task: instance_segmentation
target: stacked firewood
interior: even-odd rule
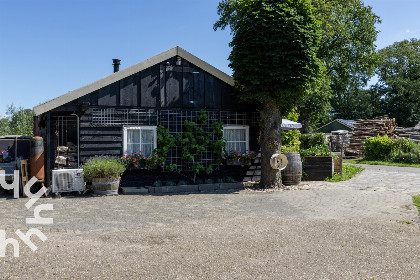
[[[396,130],[396,134],[398,137],[410,139],[416,141],[420,141],[420,121],[415,127],[405,128],[401,127],[397,127]]]
[[[58,168],[68,167],[73,168],[77,168],[77,146],[70,142],[69,143],[68,141],[66,146],[58,146],[56,150],[55,161],[55,167]]]
[[[382,136],[386,135],[390,137],[394,135],[396,127],[396,123],[394,118],[390,119],[386,116],[382,116],[374,119],[367,120],[359,119],[354,126],[351,139],[350,137],[350,145],[346,148],[345,152],[346,158],[355,158],[359,157],[363,154],[364,150],[363,144],[366,138],[371,137]]]

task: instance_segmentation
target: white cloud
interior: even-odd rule
[[[408,33],[412,32],[408,29],[404,32]]]

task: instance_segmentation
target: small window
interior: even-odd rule
[[[157,144],[156,126],[125,126],[123,129],[123,145],[124,153],[131,154],[141,152],[146,155],[151,155],[153,150],[157,147]]]
[[[248,152],[249,150],[249,127],[247,126],[224,126],[223,131],[223,135],[226,142],[226,150],[229,151],[233,151]]]

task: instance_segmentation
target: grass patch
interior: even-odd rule
[[[348,160],[343,160],[344,163],[360,164],[379,165],[395,166],[408,167],[415,167],[420,168],[420,164],[408,163],[401,163],[384,161],[376,160],[355,159],[346,159]]]
[[[338,173],[334,173],[334,175],[330,178],[325,179],[325,181],[334,182],[344,181],[348,180],[352,178],[356,175],[362,172],[364,169],[363,167],[355,165],[343,165],[342,174]]]
[[[417,196],[413,196],[413,202],[414,202],[413,204],[418,208],[419,214],[420,216],[420,195],[415,195]]]

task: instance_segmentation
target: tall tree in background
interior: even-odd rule
[[[328,121],[327,117],[331,100],[332,111],[333,117],[344,118],[358,118],[352,113],[359,112],[363,108],[356,108],[359,104],[358,98],[367,99],[362,95],[358,94],[362,88],[366,86],[368,80],[374,74],[377,58],[374,45],[378,32],[374,25],[380,22],[379,17],[374,14],[370,7],[366,7],[362,0],[312,0],[311,2],[315,9],[314,15],[321,23],[321,32],[320,45],[316,56],[324,62],[326,69],[325,75],[326,81],[320,83],[320,87],[313,89],[299,109],[300,119],[306,131],[319,125]]]
[[[31,136],[33,133],[33,118],[34,114],[32,109],[23,109],[22,107],[16,108],[13,104],[9,106],[8,105],[6,113],[7,117],[0,120],[0,135],[5,135],[9,134],[16,135],[22,135]]]
[[[215,22],[214,29],[230,27],[233,38],[230,44],[232,51],[229,58],[237,89],[241,92],[237,96],[240,100],[248,102],[257,102],[262,105],[261,118],[263,122],[261,134],[262,170],[261,185],[275,187],[281,187],[281,172],[270,167],[270,156],[281,151],[281,126],[282,114],[286,114],[302,101],[310,86],[320,75],[321,69],[319,61],[316,57],[316,49],[318,41],[318,29],[319,25],[312,14],[312,8],[308,0],[223,0],[218,7],[219,21]]]
[[[377,74],[379,78],[378,82],[376,86],[376,91],[381,95],[385,102],[386,112],[390,117],[395,117],[398,125],[407,127],[416,125],[420,120],[420,39],[411,39],[398,42],[379,51],[381,57],[381,61],[377,70]]]

